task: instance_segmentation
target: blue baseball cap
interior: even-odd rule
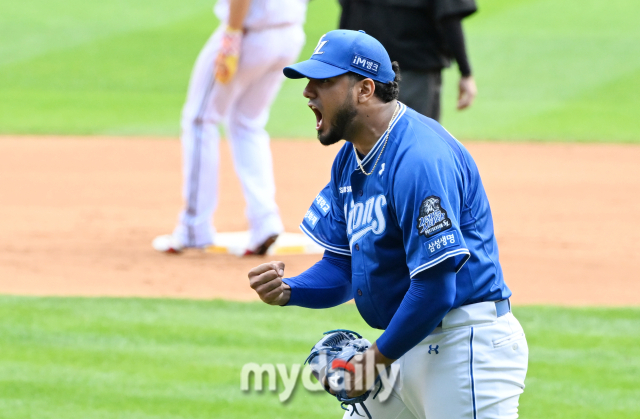
[[[350,71],[383,83],[393,82],[395,76],[388,53],[379,41],[363,31],[335,30],[329,32],[321,37],[309,60],[303,61],[284,68],[283,72],[286,77],[293,79],[305,78],[318,79],[324,79],[339,76]]]

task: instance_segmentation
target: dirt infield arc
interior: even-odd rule
[[[181,256],[159,255],[150,249],[153,236],[171,231],[181,204],[180,144],[177,140],[118,138],[0,137],[0,293],[38,295],[80,295],[255,299],[246,281],[246,271],[263,259],[248,259],[190,251]],[[478,163],[491,202],[505,276],[514,293],[514,301],[521,304],[548,303],[567,305],[640,305],[640,222],[640,146],[539,144],[469,143],[468,147]],[[328,182],[329,168],[338,147],[322,147],[314,141],[274,141],[272,145],[279,203],[287,231],[297,232],[298,222],[316,193]],[[221,232],[247,229],[243,213],[244,202],[230,160],[228,145],[221,144],[221,199],[214,223]],[[288,275],[295,275],[316,261],[320,256],[283,256]]]

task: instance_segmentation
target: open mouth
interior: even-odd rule
[[[314,113],[316,117],[316,128],[315,128],[318,132],[322,127],[323,118],[321,112],[318,108],[313,105],[309,104],[309,106]]]

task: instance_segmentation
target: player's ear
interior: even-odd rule
[[[375,84],[372,79],[366,78],[359,83],[358,98],[358,103],[364,103],[368,101],[373,97],[375,89]]]

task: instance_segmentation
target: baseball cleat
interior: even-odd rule
[[[266,254],[270,247],[274,244],[278,237],[278,234],[275,234],[266,239],[263,243],[252,250],[248,249],[245,251],[244,256],[262,256]]]
[[[165,253],[175,254],[180,253],[184,250],[185,246],[176,238],[172,235],[162,235],[155,238],[152,243],[152,247],[157,251]]]

